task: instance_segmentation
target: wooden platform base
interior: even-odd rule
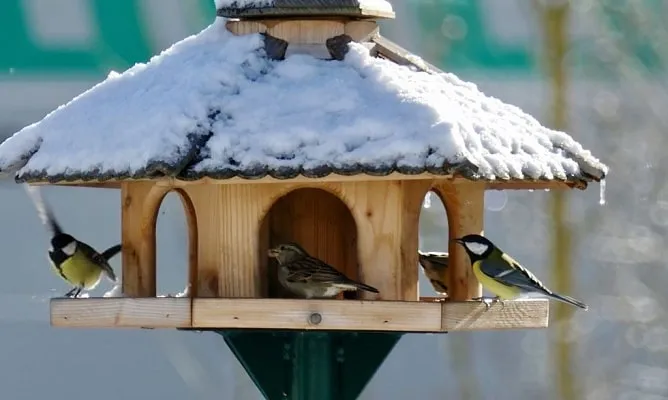
[[[410,332],[437,332],[478,330],[547,328],[549,308],[547,300],[520,300],[494,304],[488,309],[480,302],[421,301],[417,302],[342,300],[251,299],[243,298],[90,298],[78,299],[56,298],[50,302],[51,325],[59,327],[110,328],[160,328],[271,329],[381,331]]]

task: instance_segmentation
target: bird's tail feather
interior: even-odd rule
[[[105,261],[109,261],[113,257],[120,252],[122,248],[122,244],[117,244],[107,249],[101,254]],[[107,262],[103,265],[103,269],[107,277],[111,282],[115,283],[118,281],[113,269]]]
[[[551,293],[547,295],[556,300],[578,307],[585,310],[588,310],[588,306],[582,302],[576,299],[569,296],[557,294],[558,293]]]
[[[379,293],[379,291],[375,288],[373,287],[360,282],[355,282],[354,285],[359,289],[360,289],[374,293]]]
[[[113,283],[117,283],[118,281],[118,279],[113,270],[110,266],[108,269],[105,269],[105,272],[108,279]]]
[[[108,261],[115,256],[122,250],[122,246],[121,244],[117,244],[107,249],[103,252],[101,254],[104,258],[104,259]]]
[[[55,218],[50,208],[44,200],[41,194],[41,190],[39,187],[26,184],[24,184],[24,188],[33,202],[35,207],[42,222],[48,229],[52,236],[55,236],[63,233],[62,229]]]

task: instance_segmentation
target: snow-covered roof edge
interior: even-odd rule
[[[189,180],[194,180],[206,177],[221,179],[237,177],[244,179],[258,179],[267,176],[279,179],[290,179],[300,175],[311,178],[321,178],[331,174],[346,175],[366,174],[373,176],[386,176],[393,173],[408,175],[427,173],[444,176],[449,175],[459,176],[471,180],[488,180],[476,165],[466,159],[461,159],[456,162],[446,162],[436,165],[430,164],[418,167],[397,163],[385,165],[363,165],[357,164],[337,166],[320,166],[309,168],[304,166],[272,168],[266,164],[243,170],[222,167],[214,170],[203,170],[195,168],[205,157],[201,152],[209,137],[205,131],[187,136],[187,146],[180,151],[179,158],[171,161],[160,160],[149,163],[143,168],[130,173],[102,173],[94,170],[83,173],[61,174],[46,175],[46,171],[25,171],[16,177],[17,182],[37,182],[98,181],[154,178],[166,176]],[[545,181],[553,180],[570,182],[574,187],[585,188],[588,181],[599,181],[607,174],[608,168],[566,134],[562,134],[561,151],[578,164],[580,173],[539,179]],[[417,69],[436,74],[446,74],[384,38],[377,37],[372,39],[374,46],[371,51],[373,55],[390,60],[398,64],[411,65]],[[39,148],[41,141],[40,136],[34,136],[33,140],[24,140],[31,132],[25,132],[23,141],[17,141],[14,150],[17,157],[3,160],[0,153],[0,173],[16,171],[24,166],[31,157]],[[203,123],[201,129],[212,125],[218,117],[219,110],[212,110]],[[2,145],[12,147],[12,143],[6,142]],[[497,176],[496,181],[505,180]],[[87,92],[78,97],[86,96]]]

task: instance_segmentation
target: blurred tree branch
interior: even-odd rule
[[[551,124],[554,129],[567,130],[567,103],[568,81],[565,61],[569,45],[567,36],[570,10],[568,1],[556,0],[535,0],[534,4],[539,13],[543,36],[544,65],[551,87]],[[572,293],[572,262],[571,229],[567,222],[568,204],[568,193],[561,190],[554,190],[550,204],[553,225],[551,279],[555,291],[563,293]],[[573,363],[573,350],[567,338],[570,328],[568,321],[572,315],[572,309],[567,305],[553,302],[556,318],[556,339],[552,358],[555,362],[559,399],[579,399],[575,376],[572,371]]]

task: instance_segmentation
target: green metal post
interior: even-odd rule
[[[298,332],[293,337],[293,355],[292,364],[293,375],[291,385],[290,400],[307,400],[311,399],[326,400],[332,400],[340,398],[335,392],[339,389],[335,384],[338,375],[334,364],[332,344],[330,334],[319,332]]]
[[[228,345],[265,398],[269,400],[355,400],[373,376],[402,335],[394,332],[343,332],[313,331],[235,330],[221,331],[214,331],[223,336]]]

